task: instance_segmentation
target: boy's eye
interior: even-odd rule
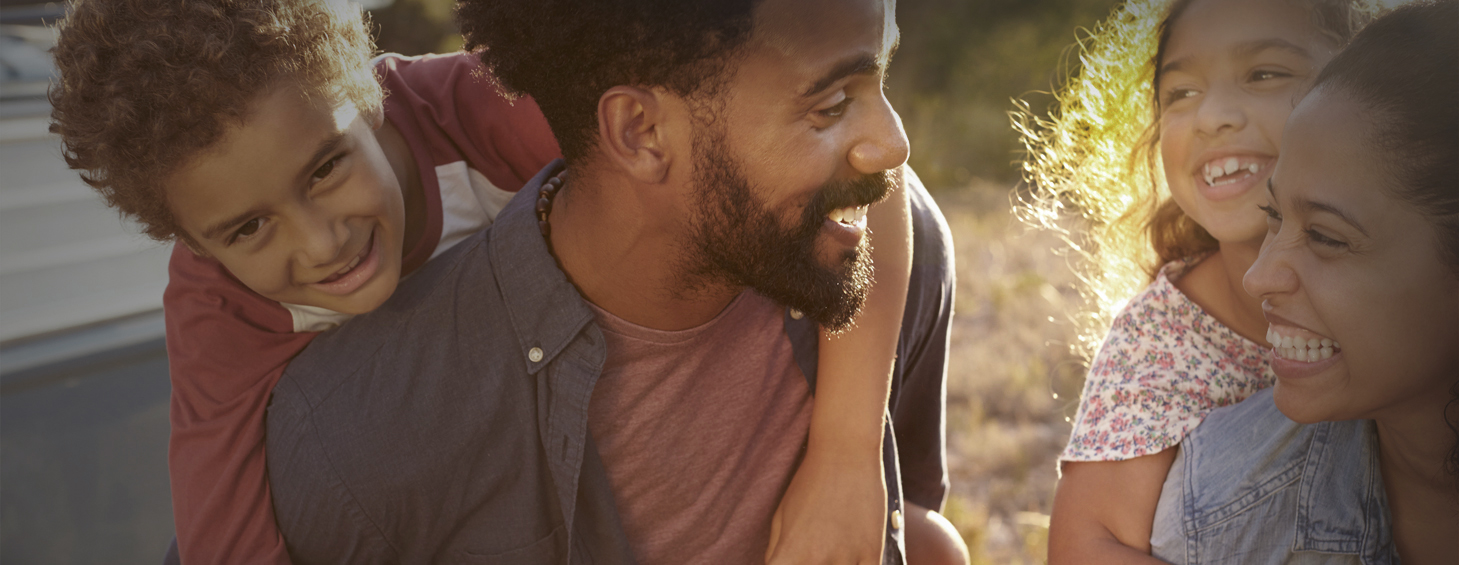
[[[1284,78],[1293,76],[1289,73],[1273,70],[1256,70],[1251,73],[1250,79],[1252,82],[1256,82],[1280,78]]]
[[[314,180],[321,180],[329,176],[329,175],[333,170],[340,157],[334,157],[316,169],[312,175]]]
[[[263,218],[254,218],[244,223],[234,232],[234,236],[230,243],[249,237],[257,233],[262,226]]]

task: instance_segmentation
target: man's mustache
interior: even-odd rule
[[[819,227],[821,222],[832,210],[874,204],[885,199],[900,181],[900,169],[892,169],[851,179],[829,182],[822,186],[811,199],[805,208],[804,225]]]

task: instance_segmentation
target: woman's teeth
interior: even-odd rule
[[[1267,335],[1267,341],[1272,344],[1274,353],[1277,357],[1304,362],[1315,362],[1329,358],[1341,349],[1338,342],[1325,338],[1305,338],[1282,335],[1274,329],[1269,328]]]
[[[832,210],[827,216],[832,221],[848,225],[855,225],[860,223],[865,217],[869,206],[863,206],[849,207]]]
[[[1219,186],[1236,182],[1258,173],[1261,169],[1261,165],[1256,162],[1248,162],[1244,166],[1236,156],[1211,161],[1203,166],[1203,178],[1209,186]],[[1234,176],[1239,172],[1247,173],[1240,176]]]

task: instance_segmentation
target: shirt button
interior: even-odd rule
[[[891,525],[894,530],[901,530],[903,526],[903,520],[902,513],[898,510],[893,510],[891,514]]]
[[[528,355],[530,361],[534,363],[539,362],[543,359],[544,355],[543,350],[538,347],[534,347],[529,350]]]
[[[795,320],[799,320],[804,317],[804,313],[796,309],[792,308],[788,310],[790,317]]]

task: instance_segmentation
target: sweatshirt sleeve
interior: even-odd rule
[[[264,416],[271,392],[288,363],[316,334],[292,332],[292,317],[282,306],[247,289],[214,260],[201,258],[179,243],[174,249],[169,268],[170,281],[164,295],[166,338],[172,387],[169,467],[179,552],[182,563],[290,563],[283,539],[276,525],[269,491],[264,450]]]

